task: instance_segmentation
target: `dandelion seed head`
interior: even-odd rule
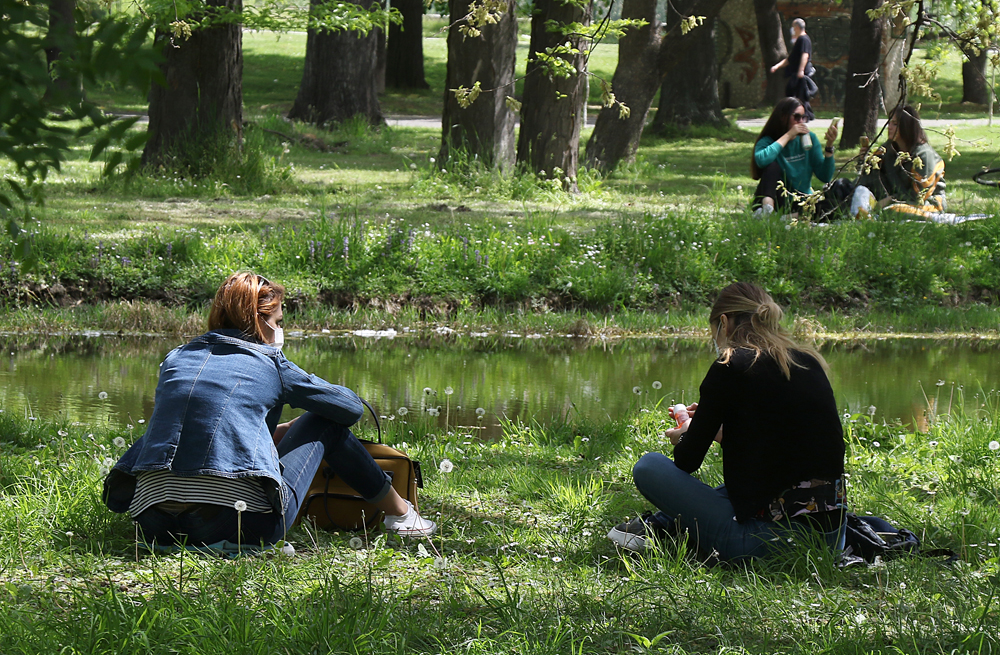
[[[439,471],[446,474],[452,472],[454,468],[454,465],[452,461],[448,459],[443,459],[440,463],[438,467]]]
[[[872,405],[871,404],[868,408],[868,412],[867,412],[869,416],[874,416],[874,415],[876,411],[876,406]]]
[[[113,445],[118,448],[124,448],[126,445],[126,440],[120,436],[113,439]]]
[[[632,390],[634,394],[638,395],[642,393],[642,389],[638,386],[634,386]]]
[[[434,393],[433,389],[429,387],[425,387],[422,392],[426,395],[430,395]]]
[[[453,394],[454,392],[453,387],[449,386],[444,389],[444,393],[449,396]]]
[[[409,413],[407,407],[403,406],[399,408],[398,407],[397,414],[401,416],[404,416]]]
[[[936,386],[940,387],[945,385],[946,384],[945,380],[942,379],[937,381]]]
[[[245,501],[241,500],[237,500],[234,504],[234,509],[238,512],[243,512],[247,510],[247,505]]]
[[[63,437],[64,437],[68,436],[68,432],[64,430],[61,429],[57,431],[58,436]]]
[[[352,537],[349,542],[349,546],[354,549],[357,550],[361,549],[364,545],[363,540],[359,537]]]
[[[484,408],[480,407],[475,410],[475,412],[478,417],[482,417],[484,416],[486,412]]]
[[[104,400],[108,398],[108,393],[104,391],[100,391],[102,392],[99,392],[98,397],[99,399]]]
[[[656,390],[658,390],[662,388],[662,383],[659,381],[654,381],[652,384],[652,388]]]
[[[443,557],[436,557],[434,561],[434,568],[438,570],[443,570],[447,568],[448,563],[447,558]]]
[[[988,446],[989,450],[994,451],[1000,450],[1000,444],[997,440],[993,440],[989,442]]]

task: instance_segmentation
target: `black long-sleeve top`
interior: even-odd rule
[[[831,385],[821,366],[813,357],[797,351],[792,353],[793,359],[806,368],[791,365],[791,379],[786,378],[775,361],[764,352],[754,361],[754,350],[737,349],[727,364],[713,363],[701,385],[699,403],[688,429],[674,448],[674,461],[679,468],[690,473],[699,468],[720,427],[724,426],[722,446],[724,481],[738,521],[743,522],[750,518],[774,520],[802,512],[830,509],[843,499],[844,445],[843,432]],[[819,495],[815,503],[810,504],[810,497]]]

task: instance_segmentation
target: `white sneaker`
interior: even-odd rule
[[[402,536],[430,536],[436,532],[437,526],[435,522],[422,518],[417,512],[410,501],[404,500],[409,510],[403,515],[392,515],[386,514],[384,518],[383,523],[387,531],[393,532]]]

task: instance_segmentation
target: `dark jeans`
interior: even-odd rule
[[[786,549],[790,543],[799,540],[818,539],[835,551],[843,549],[845,532],[842,516],[833,525],[815,526],[796,520],[777,522],[750,519],[741,523],[736,520],[735,511],[724,486],[712,488],[679,468],[667,457],[659,453],[647,453],[633,467],[634,482],[642,495],[661,511],[655,516],[660,524],[667,526],[676,523],[683,530],[687,530],[689,542],[703,555],[715,554],[720,561],[735,561],[772,556]]]
[[[378,503],[391,491],[390,479],[347,426],[337,424],[317,414],[307,413],[296,420],[277,447],[281,467],[284,504],[282,513],[265,513],[243,512],[241,517],[234,508],[207,504],[195,504],[175,515],[154,505],[135,518],[145,539],[148,543],[198,545],[227,541],[246,544],[272,544],[282,540],[304,501],[310,485],[324,459],[339,476],[369,502]]]
[[[784,181],[784,175],[779,163],[776,160],[762,169],[760,179],[756,189],[751,207],[755,209],[761,206],[763,198],[771,198],[775,204],[775,209],[789,207],[794,204],[788,196],[778,190],[778,181]]]

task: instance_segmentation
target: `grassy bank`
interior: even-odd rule
[[[590,228],[570,225],[556,212],[528,212],[515,221],[451,210],[435,226],[403,215],[377,217],[354,210],[324,207],[330,200],[321,196],[319,216],[291,225],[131,230],[122,236],[75,231],[61,232],[39,224],[30,243],[39,260],[34,269],[24,272],[17,262],[19,252],[9,243],[0,245],[0,291],[12,304],[47,303],[67,305],[115,300],[157,300],[168,306],[199,307],[212,297],[219,282],[231,271],[249,268],[287,285],[289,307],[315,313],[331,307],[343,310],[380,309],[391,315],[415,312],[423,320],[450,321],[460,313],[488,309],[545,314],[556,310],[657,312],[706,306],[718,289],[736,279],[760,282],[793,311],[842,311],[877,310],[888,314],[929,316],[937,306],[995,306],[1000,285],[1000,225],[997,218],[955,227],[905,222],[848,222],[819,227],[775,218],[760,221],[744,215],[724,218],[691,212],[618,216],[590,222]]]
[[[647,507],[630,483],[629,468],[643,451],[663,448],[659,435],[668,418],[652,406],[640,407],[630,416],[602,423],[507,425],[497,441],[479,441],[468,426],[432,432],[420,416],[389,420],[390,438],[424,463],[423,511],[440,522],[441,532],[432,542],[370,536],[355,550],[349,536],[299,528],[292,535],[297,557],[224,561],[188,555],[150,557],[135,551],[133,527],[125,517],[109,514],[99,501],[101,470],[138,436],[142,427],[72,425],[0,415],[0,487],[7,502],[0,505],[0,611],[6,653],[314,652],[429,653],[823,652],[852,653],[998,652],[998,452],[989,445],[1000,437],[1000,396],[980,397],[972,414],[932,416],[927,432],[915,432],[860,415],[847,418],[849,494],[855,509],[877,513],[914,530],[928,547],[953,547],[963,559],[950,567],[919,559],[899,560],[868,569],[836,570],[828,553],[794,543],[785,561],[734,568],[705,568],[680,545],[640,557],[618,552],[603,536],[612,523]],[[710,484],[721,480],[721,458],[713,451],[699,475]],[[445,458],[455,465],[450,473],[438,469]]]

